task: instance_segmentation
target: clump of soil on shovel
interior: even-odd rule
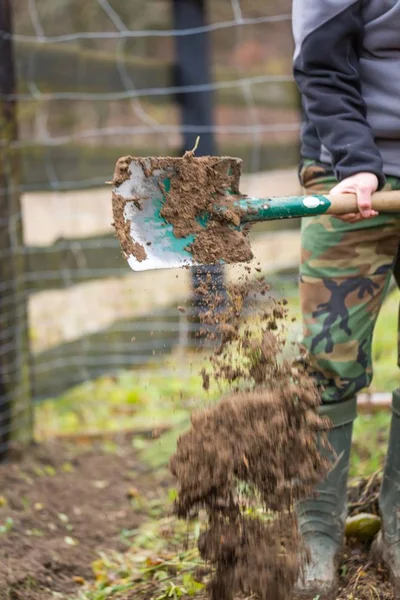
[[[178,497],[175,504],[175,514],[186,519],[204,508],[208,515],[206,531],[200,536],[199,549],[202,557],[215,566],[215,574],[208,588],[213,600],[231,600],[235,592],[255,593],[261,599],[279,600],[288,599],[308,557],[301,543],[293,510],[295,501],[310,495],[315,485],[327,472],[330,463],[319,450],[327,444],[324,432],[329,424],[318,416],[319,394],[313,381],[298,361],[283,359],[285,304],[265,299],[264,308],[254,315],[253,299],[266,294],[269,288],[261,277],[253,281],[243,279],[228,290],[228,307],[223,311],[217,310],[220,301],[214,293],[204,294],[205,300],[210,299],[210,305],[202,317],[205,324],[215,326],[213,336],[219,336],[219,342],[211,359],[211,371],[203,373],[204,386],[208,387],[212,378],[230,390],[217,405],[192,415],[192,428],[178,439],[177,451],[170,461],[170,467],[178,482]],[[243,320],[244,305],[250,308],[251,318]]]
[[[175,159],[173,164],[174,172],[170,180],[170,189],[160,214],[173,226],[175,236],[179,238],[194,235],[195,239],[188,247],[195,261],[206,264],[212,264],[221,260],[227,263],[249,261],[253,256],[246,233],[233,227],[241,225],[240,212],[232,202],[241,197],[238,186],[241,172],[241,160],[217,157],[194,157],[193,152],[187,152],[182,159]],[[205,226],[198,221],[205,215],[209,216]]]

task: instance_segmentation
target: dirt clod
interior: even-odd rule
[[[213,264],[221,260],[228,262],[246,261],[252,258],[251,249],[245,236],[242,232],[231,227],[240,225],[240,214],[233,204],[233,200],[241,196],[238,187],[240,178],[241,162],[235,159],[214,157],[194,157],[192,153],[186,153],[182,159],[175,159],[172,164],[173,170],[170,180],[170,188],[160,214],[173,226],[175,236],[179,238],[195,235],[195,240],[189,247],[194,259],[200,263]],[[206,222],[200,223],[207,216]]]
[[[131,236],[131,223],[129,219],[125,219],[124,214],[124,210],[127,200],[113,191],[112,200],[114,222],[113,225],[118,235],[119,241],[125,257],[127,259],[131,254],[140,262],[144,261],[147,257],[146,251],[143,245],[133,240]]]

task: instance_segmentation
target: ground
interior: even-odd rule
[[[175,493],[173,480],[166,467],[169,457],[174,450],[177,435],[187,427],[190,411],[218,398],[218,393],[213,389],[207,398],[202,394],[199,375],[199,356],[180,352],[175,356],[171,356],[165,369],[142,372],[132,371],[104,377],[69,391],[60,398],[50,398],[36,407],[36,438],[41,442],[21,459],[0,467],[0,600],[132,600],[164,600],[168,598],[205,597],[205,585],[209,573],[198,557],[195,544],[201,527],[196,521],[188,525],[171,517],[171,508]],[[366,490],[365,481],[371,482],[363,510],[376,511],[377,476],[371,480],[371,476],[382,468],[386,447],[390,413],[382,411],[373,415],[362,415],[356,423],[351,470],[352,481],[361,477],[366,478],[352,498],[351,513],[358,512],[357,502]],[[343,600],[392,599],[393,595],[385,569],[368,561],[368,546],[349,540],[340,573],[342,588],[339,598]],[[398,292],[387,299],[378,324],[374,347],[376,373],[373,392],[390,392],[398,383],[395,346],[398,305]],[[293,315],[298,315],[297,289],[293,285],[288,289],[279,288],[288,297]],[[48,441],[56,436],[59,442]]]
[[[23,461],[0,467],[0,488],[3,493],[0,499],[1,543],[0,598],[43,599],[53,597],[52,592],[73,594],[84,581],[93,575],[92,564],[101,551],[123,551],[127,546],[124,531],[133,531],[148,514],[137,498],[152,507],[165,493],[163,476],[154,477],[137,460],[132,447],[121,445],[108,450],[104,447],[48,444],[35,447]]]
[[[37,445],[23,460],[0,466],[0,566],[0,600],[48,600],[55,597],[65,600],[163,600],[169,598],[205,597],[204,585],[208,575],[207,567],[200,562],[195,548],[200,526],[196,521],[188,525],[170,516],[175,493],[173,480],[166,467],[169,454],[174,445],[176,433],[171,431],[160,438],[123,436],[94,441],[83,436],[75,444],[55,442]],[[368,488],[353,479],[350,495],[350,510],[352,514],[359,510],[357,499],[364,496],[367,502],[361,509],[376,511],[376,494],[379,484],[379,476],[369,477],[374,469],[382,466],[383,452],[387,439],[389,415],[381,413],[375,416],[361,416],[356,429],[351,470],[367,476]],[[368,561],[368,547],[349,539],[344,560],[340,568],[342,589],[339,598],[343,600],[393,599],[392,592],[385,569]]]

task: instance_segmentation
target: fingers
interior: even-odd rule
[[[370,215],[369,217],[365,217],[360,213],[351,213],[344,215],[335,215],[335,219],[336,218],[344,222],[352,223],[352,224],[375,217],[379,214],[377,211],[372,210],[370,211]]]
[[[356,223],[362,220],[364,220],[364,217],[359,213],[348,213],[350,214],[342,215],[335,215],[335,219],[336,218],[344,222],[353,223],[351,224]]]
[[[371,197],[371,191],[369,187],[360,182],[356,189],[357,201],[360,214],[365,219],[371,218],[372,209],[371,206],[372,202]]]
[[[352,223],[356,223],[359,221],[372,218],[378,215],[378,212],[372,209],[372,195],[378,186],[378,179],[376,175],[372,173],[367,173],[361,172],[353,176],[344,179],[331,190],[331,194],[348,193],[352,193],[356,195],[359,212],[338,216],[338,218],[344,222]]]

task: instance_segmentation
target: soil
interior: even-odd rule
[[[130,233],[130,221],[125,219],[124,214],[124,209],[128,200],[119,195],[113,189],[112,196],[112,206],[114,222],[112,224],[115,228],[125,259],[132,255],[140,262],[147,258],[147,254],[143,245],[132,239]],[[115,169],[112,183],[114,187],[120,185],[130,178],[130,173],[129,169],[132,158],[128,156],[126,157],[121,157],[117,162]]]
[[[261,599],[272,598],[279,600],[288,598],[308,556],[298,534],[293,508],[295,501],[310,496],[315,485],[329,469],[328,448],[324,433],[330,425],[318,415],[319,393],[313,380],[300,366],[280,356],[284,343],[284,333],[280,325],[286,318],[285,303],[271,302],[250,320],[243,319],[243,307],[252,308],[251,299],[268,292],[268,285],[261,276],[252,281],[249,274],[228,290],[226,298],[215,296],[211,276],[205,281],[204,300],[207,308],[201,316],[203,323],[215,330],[205,329],[205,335],[212,335],[219,341],[211,358],[211,372],[203,371],[204,387],[208,387],[211,380],[230,385],[230,393],[215,406],[192,415],[192,428],[178,439],[177,451],[170,461],[170,468],[178,483],[178,497],[175,504],[175,513],[181,517],[188,517],[200,509],[206,509],[208,516],[208,527],[199,544],[200,554],[217,568],[208,590],[213,600],[231,600],[237,592],[255,593]],[[266,520],[247,513],[258,504],[268,516]],[[243,496],[239,491],[244,485],[248,492]]]
[[[115,227],[123,253],[124,257],[127,258],[132,255],[140,262],[146,260],[147,254],[143,245],[133,240],[131,234],[130,220],[124,218],[124,209],[128,200],[113,192],[112,197],[113,215],[114,219],[113,226]]]
[[[167,192],[162,181],[158,183],[166,198],[160,214],[173,228],[174,234],[178,239],[194,235],[194,241],[188,244],[187,249],[197,263],[206,264],[244,262],[251,260],[253,256],[247,236],[247,228],[240,228],[241,216],[239,209],[235,208],[234,201],[244,196],[238,191],[241,171],[241,160],[227,157],[195,157],[193,152],[186,152],[183,158],[142,158],[124,157],[118,160],[114,175],[113,183],[116,187],[129,178],[129,165],[132,160],[140,161],[146,176],[152,175],[156,169],[160,169],[169,177],[170,187]],[[126,256],[133,255],[140,262],[147,258],[145,247],[130,237],[130,222],[125,220],[123,212],[126,200],[113,191],[113,202],[114,225],[123,250]],[[137,206],[139,210],[144,199],[137,198]]]
[[[390,582],[388,570],[382,565],[371,562],[369,554],[369,544],[363,544],[356,540],[350,540],[347,544],[339,571],[339,576],[340,586],[338,595],[336,600],[395,600],[393,588]]]
[[[15,600],[43,600],[54,597],[53,592],[67,594],[78,593],[81,583],[93,577],[91,564],[101,550],[126,550],[120,536],[122,529],[134,529],[143,518],[142,514],[132,507],[129,497],[133,488],[144,495],[151,496],[160,493],[160,485],[152,477],[150,482],[143,467],[137,463],[131,447],[127,444],[113,453],[108,453],[96,446],[83,450],[76,447],[55,443],[36,447],[21,462],[0,465],[0,487],[2,501],[0,505],[0,524],[12,523],[9,533],[1,535],[0,554],[0,599]]]
[[[112,206],[114,222],[112,224],[116,230],[123,253],[126,259],[132,254],[140,263],[147,258],[147,254],[143,245],[137,242],[131,238],[130,225],[130,221],[125,219],[124,214],[125,205],[129,201],[113,191],[112,194]],[[120,158],[117,162],[115,169],[112,183],[114,187],[120,185],[130,178],[130,172],[129,168],[133,157],[127,156]],[[137,198],[138,208],[140,207],[140,199]]]

